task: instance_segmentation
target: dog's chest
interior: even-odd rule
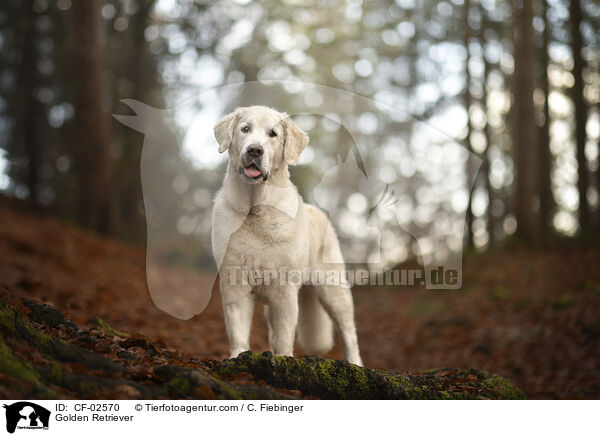
[[[231,235],[230,242],[226,254],[226,263],[237,262],[239,266],[257,269],[299,266],[298,264],[303,263],[305,243],[302,238],[305,234],[300,217],[291,217],[275,208],[263,205],[253,207],[240,228]]]

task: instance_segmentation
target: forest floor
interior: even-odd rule
[[[600,249],[571,245],[540,251],[508,247],[488,254],[467,256],[463,272],[463,289],[455,291],[430,291],[416,287],[367,287],[354,289],[358,335],[365,366],[410,374],[436,368],[478,368],[501,375],[518,387],[530,398],[600,398]],[[137,247],[105,238],[58,221],[26,214],[2,200],[0,207],[0,289],[8,294],[49,304],[79,325],[90,328],[106,322],[115,330],[149,338],[159,347],[181,362],[221,360],[227,357],[228,346],[219,295],[215,291],[205,312],[187,321],[179,320],[157,309],[150,298],[146,285],[144,251]],[[251,348],[259,353],[268,349],[267,333],[261,310],[255,310]],[[334,349],[324,357],[343,359],[339,340]],[[174,274],[172,280],[177,284],[178,276]]]

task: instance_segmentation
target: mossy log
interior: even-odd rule
[[[287,399],[310,398],[333,399],[475,399],[479,398],[508,399],[523,398],[523,394],[501,377],[478,370],[437,370],[418,375],[408,375],[359,367],[343,361],[328,360],[312,356],[297,358],[275,356],[269,352],[260,354],[244,353],[237,358],[216,362],[203,362],[175,355],[146,338],[119,332],[104,322],[94,321],[96,327],[86,328],[78,326],[53,307],[28,300],[11,297],[7,292],[0,292],[0,397],[42,399],[62,398],[151,399],[184,398],[217,399]]]
[[[409,375],[365,368],[351,364],[346,361],[324,359],[314,356],[296,358],[273,355],[269,352],[258,354],[247,352],[234,359],[225,360],[215,365],[212,369],[216,374],[226,377],[238,373],[250,373],[256,381],[263,380],[271,386],[287,389],[298,390],[304,395],[327,399],[517,399],[525,398],[523,394],[501,377],[481,370],[440,369],[428,371],[420,375]]]

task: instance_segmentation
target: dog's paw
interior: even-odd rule
[[[239,348],[240,349],[235,349],[230,351],[230,359],[236,358],[242,353],[248,351],[247,349]]]

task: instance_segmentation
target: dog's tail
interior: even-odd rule
[[[297,333],[298,335],[298,340],[304,351],[310,354],[321,354],[330,350],[334,346],[333,325],[332,321],[319,300],[314,287],[310,286],[303,286],[300,291],[299,296],[299,309]]]

